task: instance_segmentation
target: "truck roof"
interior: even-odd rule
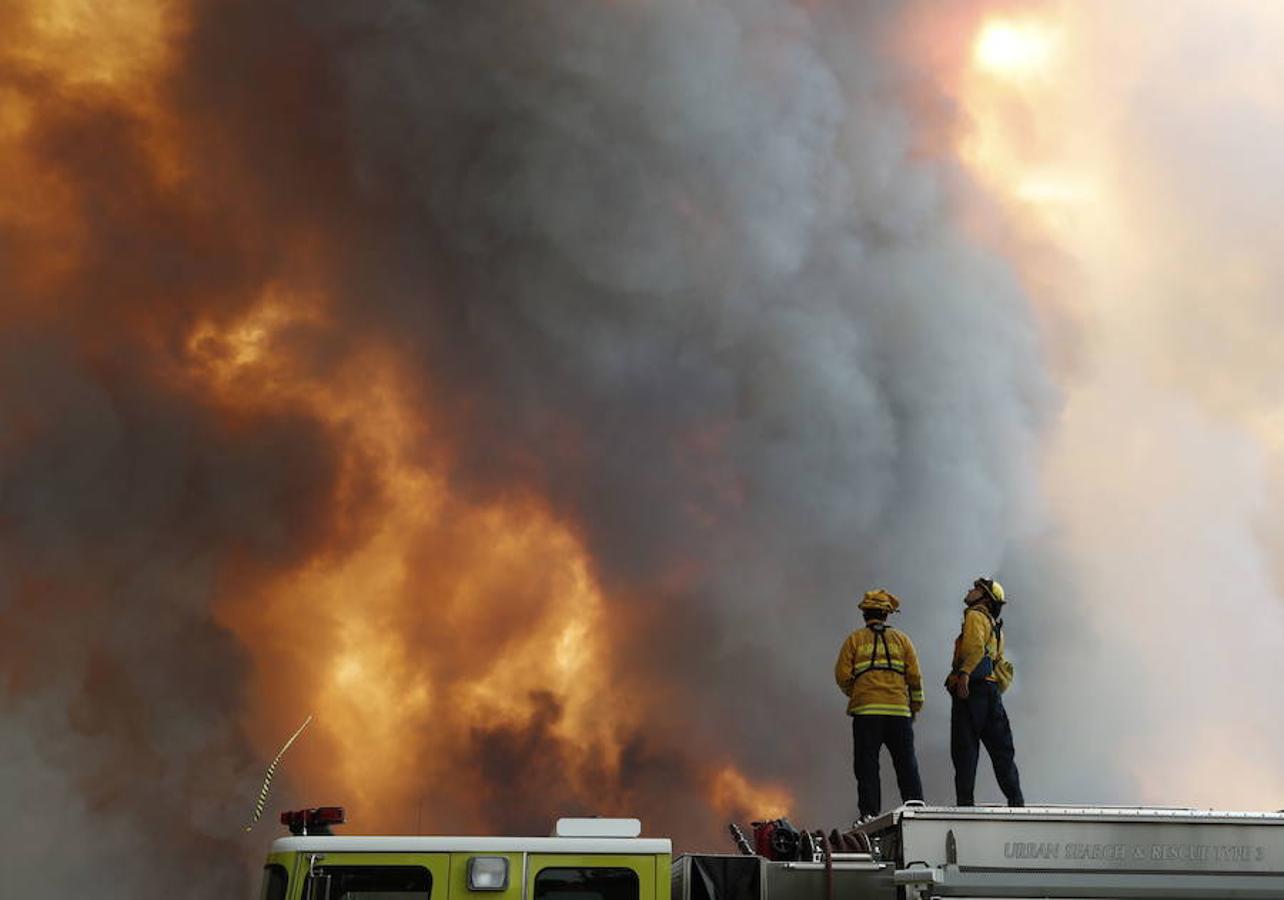
[[[280,837],[271,844],[271,853],[308,852],[389,852],[412,853],[453,852],[497,853],[506,852],[592,854],[671,854],[672,844],[669,838],[564,837],[425,836],[421,835],[385,835],[367,836],[355,835],[315,836]]]

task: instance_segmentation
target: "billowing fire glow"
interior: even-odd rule
[[[581,542],[532,494],[470,504],[452,496],[439,462],[421,449],[431,442],[418,406],[408,397],[394,358],[374,347],[318,378],[290,356],[287,337],[292,330],[327,327],[324,301],[269,290],[244,315],[221,326],[203,320],[192,329],[186,348],[190,378],[220,406],[244,416],[282,405],[307,412],[343,437],[349,453],[341,483],[345,492],[365,494],[369,519],[343,553],[322,556],[248,594],[221,598],[216,613],[258,662],[248,713],[251,733],[265,754],[291,718],[315,712],[319,731],[295,753],[291,766],[297,783],[344,798],[355,827],[415,830],[482,830],[507,822],[510,829],[539,829],[547,814],[535,806],[554,781],[567,811],[629,810],[642,801],[617,788],[625,745],[646,726],[639,705],[613,702],[605,601]],[[691,773],[707,786],[712,811],[728,817],[786,813],[792,800],[786,790],[756,785],[731,764]],[[529,791],[530,818],[511,817],[514,800],[464,777],[473,753],[494,754],[496,763],[518,771],[486,773],[516,791]],[[544,766],[534,774],[545,783],[526,784],[524,777],[530,766]]]

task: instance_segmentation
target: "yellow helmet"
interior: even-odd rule
[[[858,605],[861,610],[878,610],[889,614],[897,612],[900,602],[894,595],[884,589],[875,589],[866,592]]]
[[[973,588],[979,590],[989,598],[998,604],[1002,604],[1006,603],[1005,592],[1001,584],[995,580],[990,578],[981,577],[976,579],[973,584]]]

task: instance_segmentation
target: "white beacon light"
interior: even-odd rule
[[[506,889],[508,884],[508,859],[504,857],[482,856],[476,856],[469,859],[468,866],[468,888],[473,891],[502,891]]]

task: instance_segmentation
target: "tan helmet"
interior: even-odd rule
[[[900,602],[894,595],[884,589],[875,589],[865,592],[858,606],[862,610],[876,610],[889,614],[897,612]]]
[[[990,578],[981,577],[976,579],[973,584],[973,588],[980,591],[990,599],[999,604],[1006,604],[1005,592],[1001,584],[995,580]]]

